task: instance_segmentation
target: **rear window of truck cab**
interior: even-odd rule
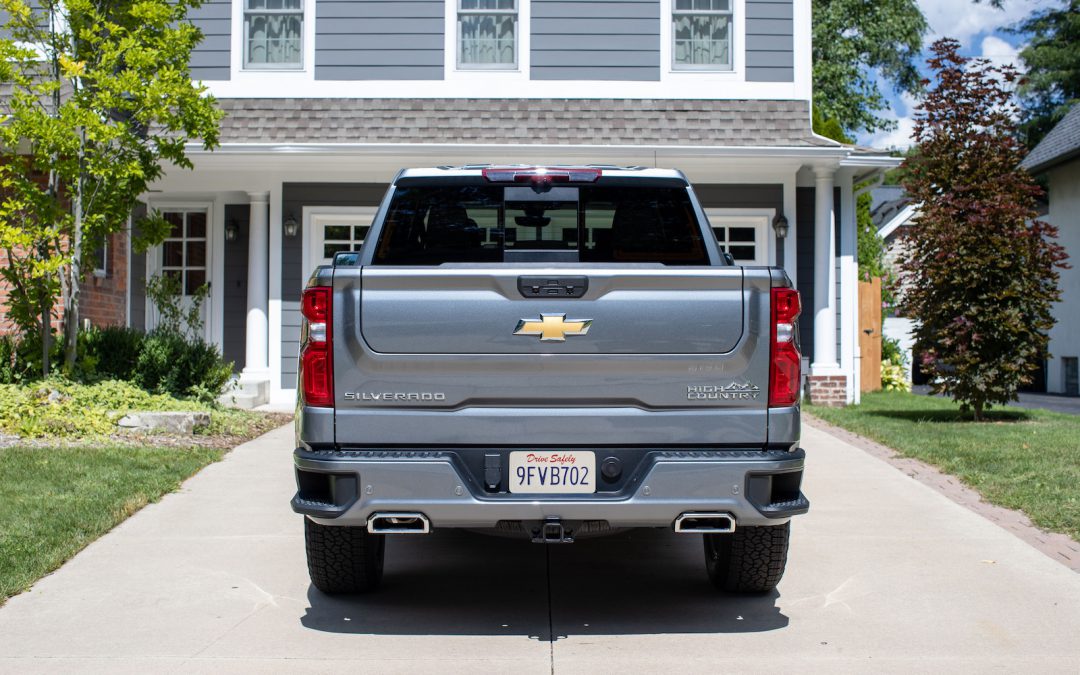
[[[551,187],[544,192],[528,187],[434,183],[420,184],[413,183],[395,188],[372,260],[377,265],[439,265],[445,263],[496,263],[518,259],[528,251],[562,252],[560,259],[591,263],[658,263],[668,265],[709,265],[709,259],[693,204],[685,187],[595,186]]]

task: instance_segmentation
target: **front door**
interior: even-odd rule
[[[206,207],[192,208],[161,208],[162,217],[171,225],[170,232],[154,255],[148,255],[148,278],[157,275],[166,275],[174,278],[179,282],[181,306],[190,307],[201,288],[206,287],[205,298],[200,305],[200,316],[203,323],[202,330],[197,333],[206,340],[210,340],[211,322],[211,298],[209,293],[210,229],[209,213]],[[147,329],[156,328],[160,321],[160,311],[148,298],[147,307]]]

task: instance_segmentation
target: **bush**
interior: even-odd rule
[[[14,335],[0,335],[0,384],[9,384],[39,380],[42,375],[42,355],[40,335],[36,334],[29,337],[20,338]],[[62,362],[63,354],[63,343],[54,337],[51,343],[51,352],[50,361],[53,368],[58,368]]]
[[[121,380],[131,382],[135,380],[136,367],[145,339],[145,333],[137,329],[119,326],[95,328],[80,333],[80,366],[84,373],[92,377]]]
[[[895,391],[910,392],[911,388],[911,383],[908,378],[906,370],[902,364],[885,361],[883,360],[881,367],[881,376],[882,388],[886,391]]]
[[[179,397],[193,397],[206,401],[212,401],[221,393],[232,375],[232,363],[224,361],[216,346],[200,338],[187,338],[175,332],[158,330],[145,335],[136,363],[133,381],[148,391],[159,393],[167,393]]]

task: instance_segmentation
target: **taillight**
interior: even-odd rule
[[[597,181],[602,173],[602,169],[590,167],[490,167],[482,169],[482,176],[489,182],[502,182],[531,183],[535,186],[549,185],[556,182],[563,183],[591,183]]]
[[[332,407],[334,403],[333,391],[332,330],[332,289],[328,287],[311,287],[303,290],[301,311],[305,320],[300,357],[300,375],[305,405],[315,407]]]
[[[771,352],[769,399],[769,407],[788,407],[798,403],[801,387],[801,356],[798,345],[796,331],[796,321],[801,311],[801,303],[798,291],[790,288],[773,288],[771,292]]]

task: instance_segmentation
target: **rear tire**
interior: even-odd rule
[[[385,536],[369,534],[364,527],[324,526],[305,518],[305,539],[309,576],[313,585],[323,593],[332,594],[360,593],[373,590],[379,586],[382,578],[385,553]]]
[[[790,522],[782,525],[749,527],[739,527],[731,534],[703,534],[708,576],[716,587],[729,592],[764,593],[774,589],[783,576],[786,564],[790,532]]]

